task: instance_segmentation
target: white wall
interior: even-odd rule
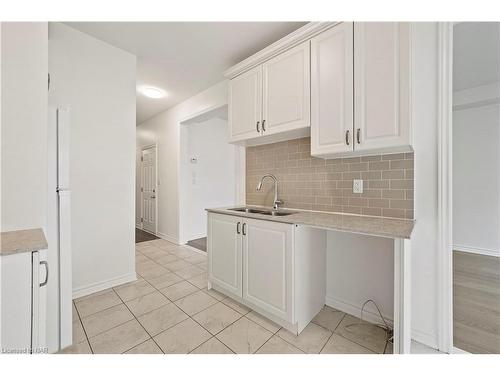
[[[5,231],[40,227],[46,229],[47,198],[47,155],[46,142],[47,120],[47,23],[38,22],[30,23],[20,23],[2,22],[1,27],[1,73],[2,77],[1,88],[1,219],[0,231]]]
[[[227,104],[227,81],[223,81],[215,85],[170,109],[142,123],[137,126],[136,163],[136,169],[139,170],[140,154],[141,148],[147,145],[157,143],[158,175],[158,189],[157,193],[158,215],[158,234],[164,238],[177,243],[184,242],[181,232],[181,222],[185,213],[178,207],[185,207],[184,202],[185,197],[180,194],[180,170],[179,166],[180,160],[180,123],[210,108],[217,108]],[[140,223],[140,189],[136,189],[136,224]]]
[[[500,102],[500,85],[496,83],[454,93],[453,130],[453,244],[455,250],[468,251],[487,255],[500,256]]]
[[[205,209],[211,207],[220,207],[234,205],[236,192],[235,183],[236,179],[235,172],[235,165],[236,147],[227,142],[228,126],[227,120],[216,117],[202,122],[183,125],[181,129],[181,137],[185,137],[187,141],[186,149],[182,149],[183,142],[181,142],[181,154],[183,158],[181,162],[181,168],[185,168],[186,175],[183,182],[185,187],[183,191],[187,195],[186,204],[185,229],[186,227],[185,239],[189,240],[206,236],[207,226],[207,215]],[[189,162],[192,157],[197,159],[196,163]]]
[[[384,318],[393,319],[394,264],[393,259],[393,239],[339,232],[329,231],[327,235],[327,290],[326,303],[333,307],[356,316],[360,315],[361,306],[367,299],[373,299],[380,308]],[[381,322],[372,304],[367,304],[362,317],[375,322]]]
[[[49,28],[49,67],[51,75],[50,105],[56,107],[69,107],[71,121],[70,172],[73,267],[73,293],[78,296],[135,279],[134,234],[134,208],[135,180],[134,162],[135,146],[135,90],[136,57],[60,23],[50,23]]]

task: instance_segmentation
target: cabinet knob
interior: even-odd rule
[[[346,145],[349,145],[350,143],[349,139],[350,137],[349,138],[350,132],[350,130],[347,130],[345,135],[345,139]]]
[[[238,235],[239,234],[241,233],[240,230],[240,224],[242,223],[238,222],[237,223],[236,231]]]
[[[359,144],[361,143],[360,138],[360,128],[358,128],[356,133],[357,143]]]
[[[243,223],[242,230],[242,234],[245,235],[246,235],[246,223]]]
[[[265,128],[265,124],[266,120],[263,120],[262,123],[262,131],[263,131],[267,130]]]
[[[257,121],[256,124],[256,129],[258,133],[260,133],[260,129],[259,124],[260,126],[260,121]]]

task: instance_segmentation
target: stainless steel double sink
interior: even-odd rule
[[[293,211],[285,211],[269,209],[252,208],[246,207],[239,207],[237,208],[228,209],[230,210],[240,212],[250,213],[254,214],[258,214],[274,216],[286,216],[291,215],[297,213]]]

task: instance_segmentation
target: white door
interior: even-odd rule
[[[310,47],[309,40],[269,60],[262,65],[263,77],[263,108],[262,125],[263,135],[268,135],[301,128],[306,128],[310,126]]]
[[[353,131],[353,22],[344,22],[315,37],[311,41],[311,154],[317,156],[353,151]]]
[[[354,103],[355,141],[354,146],[355,150],[367,150],[410,145],[409,93],[410,43],[410,27],[409,23],[378,22],[354,23],[354,87],[355,99]]]
[[[293,323],[292,307],[293,285],[293,225],[259,220],[253,220],[247,219],[242,230],[243,236],[243,299],[256,306],[280,318]]]
[[[262,96],[262,67],[260,65],[232,79],[229,83],[229,112],[228,116],[230,133],[230,142],[234,142],[254,138],[261,135]]]
[[[241,236],[243,223],[242,218],[234,216],[215,214],[209,214],[208,225],[208,273],[209,281],[219,287],[236,296],[241,297],[242,293],[242,241]]]
[[[156,147],[150,147],[142,151],[141,165],[142,187],[141,185],[142,195],[142,228],[147,231],[156,234]]]

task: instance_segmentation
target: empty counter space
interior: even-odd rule
[[[1,240],[0,253],[0,284],[2,300],[1,309],[1,323],[2,329],[0,339],[0,351],[7,353],[23,353],[46,352],[45,340],[46,290],[49,274],[47,259],[47,242],[42,229],[32,229],[4,232],[0,233]]]
[[[275,211],[267,207],[257,206],[237,206],[233,207],[211,209],[207,209],[208,212],[273,221],[290,224],[303,225],[322,229],[342,231],[383,237],[409,239],[411,235],[415,222],[414,220],[380,217],[361,215],[290,209],[282,209]],[[267,214],[264,212],[277,212],[278,215]]]
[[[18,253],[29,252],[46,249],[47,247],[47,242],[42,229],[36,228],[37,229],[18,230],[16,231],[0,232],[0,256],[4,256]]]
[[[295,334],[299,334],[326,303],[326,239],[328,230],[389,238],[393,240],[394,250],[394,353],[410,353],[410,270],[411,252],[410,239],[414,224],[413,220],[313,211],[280,209],[276,210],[259,206],[240,206],[212,209],[208,209],[208,287],[225,294],[265,316]]]

